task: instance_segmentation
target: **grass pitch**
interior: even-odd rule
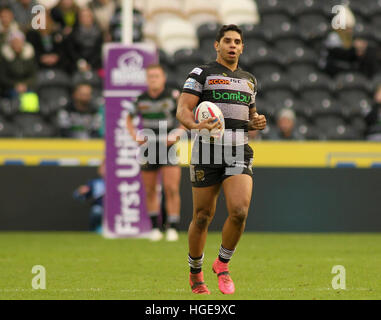
[[[208,300],[239,299],[243,300],[274,299],[381,299],[381,234],[300,234],[244,233],[230,264],[231,273],[236,286],[236,294],[227,296],[222,295],[218,289],[216,276],[211,270],[211,266],[217,255],[221,239],[220,233],[209,233],[205,250],[204,269],[205,280],[212,293],[210,296],[200,296],[192,294],[189,287],[187,257],[188,247],[186,233],[181,233],[180,241],[173,243],[162,241],[155,243],[142,239],[105,239],[96,234],[84,233],[51,232],[43,233],[14,233],[2,232],[0,236],[0,299],[103,299],[174,300],[201,299]],[[334,276],[331,272],[334,265],[342,265],[346,272],[346,290],[334,290],[331,284]],[[32,280],[36,275],[31,272],[34,265],[43,265],[46,271],[46,290],[32,290]]]

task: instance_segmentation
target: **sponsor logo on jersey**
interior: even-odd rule
[[[208,82],[209,85],[216,85],[220,84],[225,85],[230,85],[230,80],[224,79],[210,79]]]
[[[204,71],[200,68],[195,68],[189,73],[193,74],[192,73],[199,75]]]
[[[250,96],[247,96],[238,91],[239,92],[230,93],[232,92],[227,92],[221,93],[214,90],[213,91],[213,99],[218,100],[232,101],[236,101],[240,102],[249,103],[251,98]]]
[[[195,89],[196,85],[196,80],[192,78],[188,78],[185,83],[184,85],[184,89]]]
[[[205,180],[205,174],[204,170],[196,170],[195,173],[196,176],[196,180],[200,182]]]

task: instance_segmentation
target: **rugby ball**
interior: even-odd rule
[[[220,108],[215,104],[209,101],[204,101],[198,105],[195,112],[195,119],[196,123],[199,123],[210,118],[216,117],[216,121],[220,120],[222,127],[221,129],[214,129],[210,132],[210,136],[216,138],[220,138],[223,136],[225,127],[224,118],[223,114]]]

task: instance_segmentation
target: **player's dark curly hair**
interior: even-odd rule
[[[234,31],[240,34],[242,42],[243,42],[243,32],[237,25],[231,24],[229,25],[223,25],[219,30],[216,37],[216,41],[219,42],[224,36],[227,31]]]

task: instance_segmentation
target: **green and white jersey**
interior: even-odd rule
[[[148,92],[145,92],[138,97],[135,103],[135,111],[133,115],[141,114],[143,129],[148,128],[153,130],[155,134],[159,134],[159,125],[161,121],[166,121],[167,127],[167,132],[177,127],[176,113],[177,103],[177,99],[179,95],[179,91],[175,89],[166,88],[157,98],[153,98],[149,96]]]

